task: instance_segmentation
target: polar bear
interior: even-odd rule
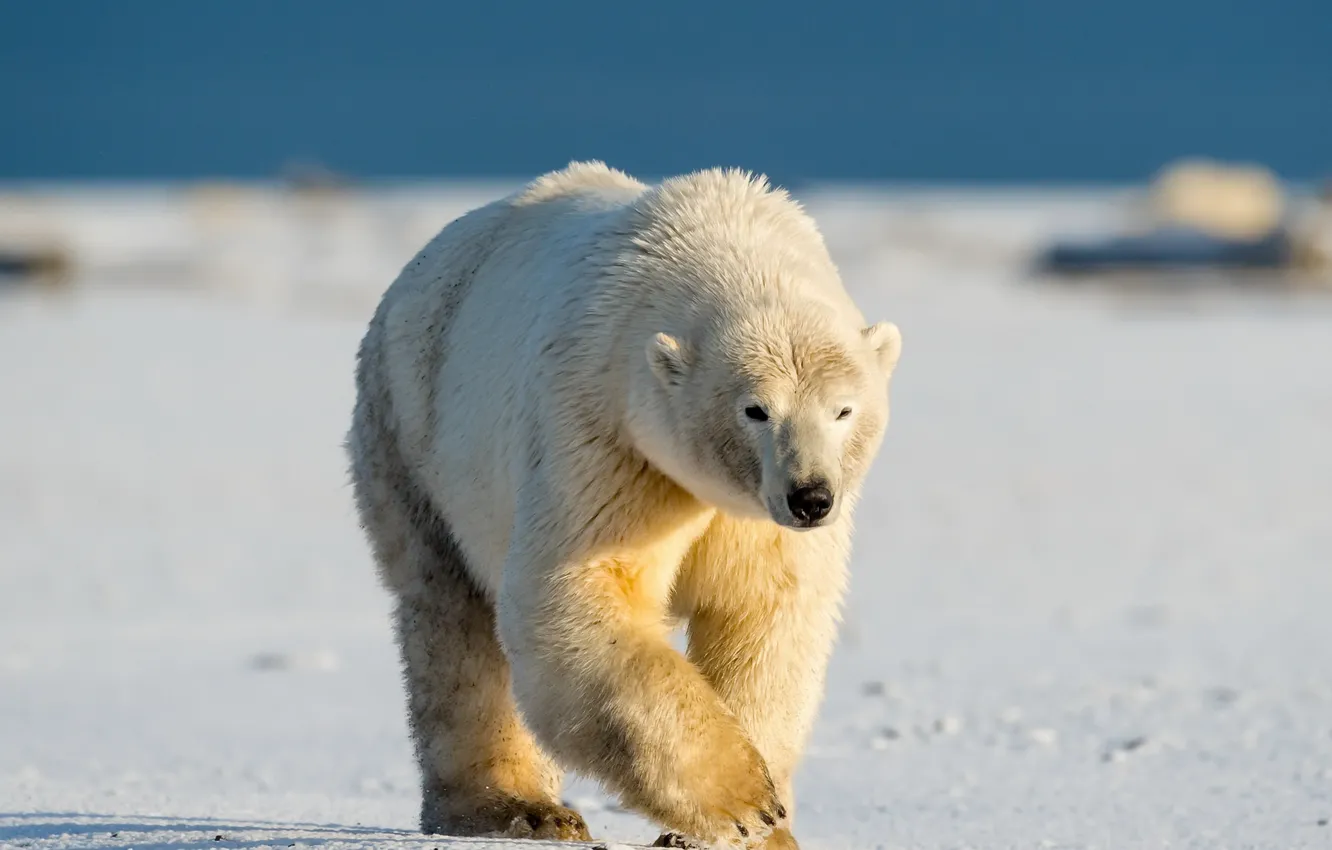
[[[572,164],[451,222],[409,262],[385,293],[357,352],[355,409],[347,443],[357,508],[383,582],[396,599],[396,628],[422,785],[421,830],[431,833],[588,840],[585,821],[559,801],[562,769],[589,775],[678,838],[726,847],[794,847],[792,778],[821,697],[845,583],[853,507],[889,420],[888,386],[902,343],[893,323],[867,324],[843,286],[814,222],[786,193],[745,172],[710,169],[648,185],[597,162]],[[670,630],[687,622],[687,657],[671,647]]]

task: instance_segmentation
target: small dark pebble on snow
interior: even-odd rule
[[[1113,743],[1103,755],[1103,760],[1109,762],[1122,760],[1129,753],[1137,750],[1148,744],[1148,740],[1144,735]]]
[[[1329,822],[1329,818],[1322,818],[1317,821],[1317,825],[1321,827],[1323,826],[1327,826]]]
[[[1213,688],[1208,691],[1208,696],[1215,705],[1224,707],[1236,703],[1240,698],[1240,692],[1236,689],[1222,686]]]

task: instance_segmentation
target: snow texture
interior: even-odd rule
[[[860,508],[852,590],[820,720],[799,777],[797,834],[803,848],[1331,847],[1332,839],[1332,305],[1327,298],[1196,288],[1156,296],[1116,289],[1040,285],[1022,278],[1019,259],[1044,232],[1093,224],[1106,206],[1093,197],[895,195],[832,190],[807,197],[852,290],[870,316],[899,322],[905,338],[890,432]],[[0,846],[42,850],[299,847],[500,850],[541,846],[416,835],[417,790],[387,609],[354,518],[340,445],[352,400],[352,354],[375,297],[415,246],[384,234],[432,230],[477,194],[346,200],[343,223],[289,229],[275,200],[265,240],[208,238],[170,192],[117,198],[66,193],[47,212],[87,260],[77,286],[61,294],[15,290],[0,296]],[[566,788],[601,842],[650,842],[657,831],[581,779]],[[275,272],[236,284],[198,257],[209,250],[246,275],[245,255]],[[327,276],[293,278],[316,255]],[[322,245],[341,245],[348,265],[328,261]]]

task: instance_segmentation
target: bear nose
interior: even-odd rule
[[[808,523],[816,522],[826,517],[831,511],[834,499],[833,495],[827,486],[820,484],[810,486],[799,487],[788,494],[787,503],[793,515],[798,521]]]

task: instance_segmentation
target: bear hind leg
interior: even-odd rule
[[[576,812],[558,804],[559,773],[523,725],[511,698],[508,666],[496,639],[491,604],[471,587],[469,578],[437,562],[421,593],[400,595],[397,613],[398,640],[407,682],[410,723],[422,779],[421,831],[427,833],[574,840],[590,840],[586,824]]]
[[[360,405],[351,441],[352,478],[358,511],[383,580],[396,597],[395,630],[407,690],[409,724],[420,771],[422,798],[419,826],[424,833],[572,840],[591,839],[580,814],[559,804],[560,773],[521,721],[511,691],[509,666],[496,637],[494,606],[475,585],[450,531],[412,479],[392,436],[368,405]]]

